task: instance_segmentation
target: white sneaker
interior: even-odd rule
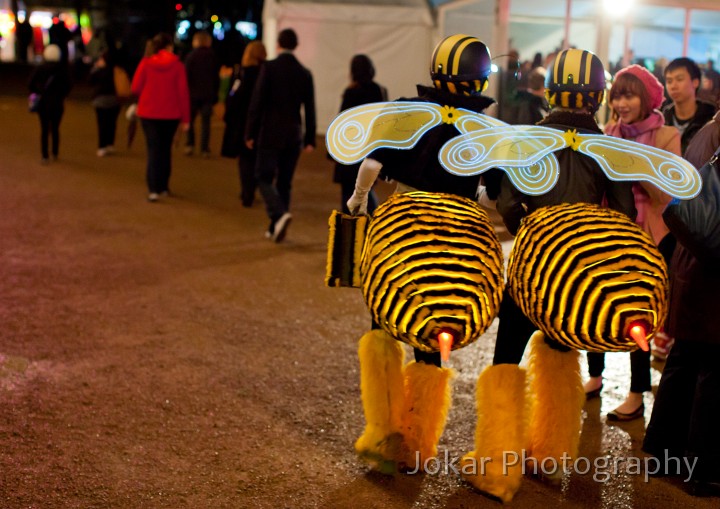
[[[151,202],[157,202],[159,198],[159,195],[156,193],[150,193],[148,196],[148,201]]]
[[[104,148],[99,148],[96,153],[98,157],[105,157],[108,153],[106,149]]]
[[[275,222],[273,230],[272,238],[274,242],[279,243],[286,237],[287,229],[292,219],[291,213],[286,212]]]

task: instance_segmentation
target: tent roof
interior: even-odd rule
[[[428,8],[431,3],[427,0],[277,0],[277,4],[290,3],[302,3],[325,4],[353,5],[368,6],[382,6],[405,7],[417,7]]]

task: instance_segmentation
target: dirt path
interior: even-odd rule
[[[297,174],[293,208],[295,218],[285,244],[273,245],[261,236],[267,223],[260,199],[252,210],[239,207],[235,162],[217,157],[207,160],[182,156],[178,146],[171,185],[175,197],[154,205],[145,202],[143,134],[139,134],[133,149],[101,160],[95,156],[94,113],[86,103],[69,102],[63,124],[60,162],[40,166],[37,119],[26,112],[23,98],[0,98],[0,338],[0,508],[303,508],[316,507],[361,508],[500,507],[469,489],[455,474],[385,477],[370,473],[356,459],[351,448],[364,423],[359,398],[356,343],[369,321],[358,290],[323,288],[327,216],[339,195],[323,150],[302,158]],[[677,483],[620,472],[605,483],[594,482],[591,474],[573,476],[559,489],[526,479],[512,507],[716,507],[716,501],[691,499]],[[621,356],[609,376],[607,396],[588,405],[580,453],[615,458],[638,456],[644,425],[608,426],[602,417],[626,391],[627,358]],[[453,356],[452,365],[457,371],[452,409],[440,450],[452,459],[471,449],[474,423],[474,382],[481,369],[491,360],[493,329],[482,340]],[[222,130],[218,122],[212,135],[216,155]]]

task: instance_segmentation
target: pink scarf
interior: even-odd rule
[[[608,126],[605,131],[608,135],[633,141],[650,146],[655,146],[655,141],[657,132],[665,123],[664,117],[660,111],[654,110],[648,117],[641,121],[630,124],[623,123],[620,119],[614,124]],[[632,186],[637,214],[636,221],[640,226],[645,226],[647,212],[650,205],[650,199],[648,195],[640,185],[636,183]]]
[[[641,121],[630,124],[625,124],[619,118],[617,123],[608,126],[605,133],[612,136],[629,140],[654,147],[657,130],[663,126],[665,122],[664,117],[660,111],[654,110],[648,117]]]

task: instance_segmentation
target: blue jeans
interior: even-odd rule
[[[299,141],[284,148],[278,149],[259,148],[258,150],[255,170],[258,187],[264,199],[268,216],[274,222],[289,210],[292,181],[295,169],[301,150],[301,145]]]
[[[179,119],[170,120],[160,119],[150,119],[142,118],[141,121],[146,140],[147,152],[147,166],[146,177],[148,189],[150,193],[161,193],[167,191],[171,172],[171,159],[173,138],[179,124]]]

